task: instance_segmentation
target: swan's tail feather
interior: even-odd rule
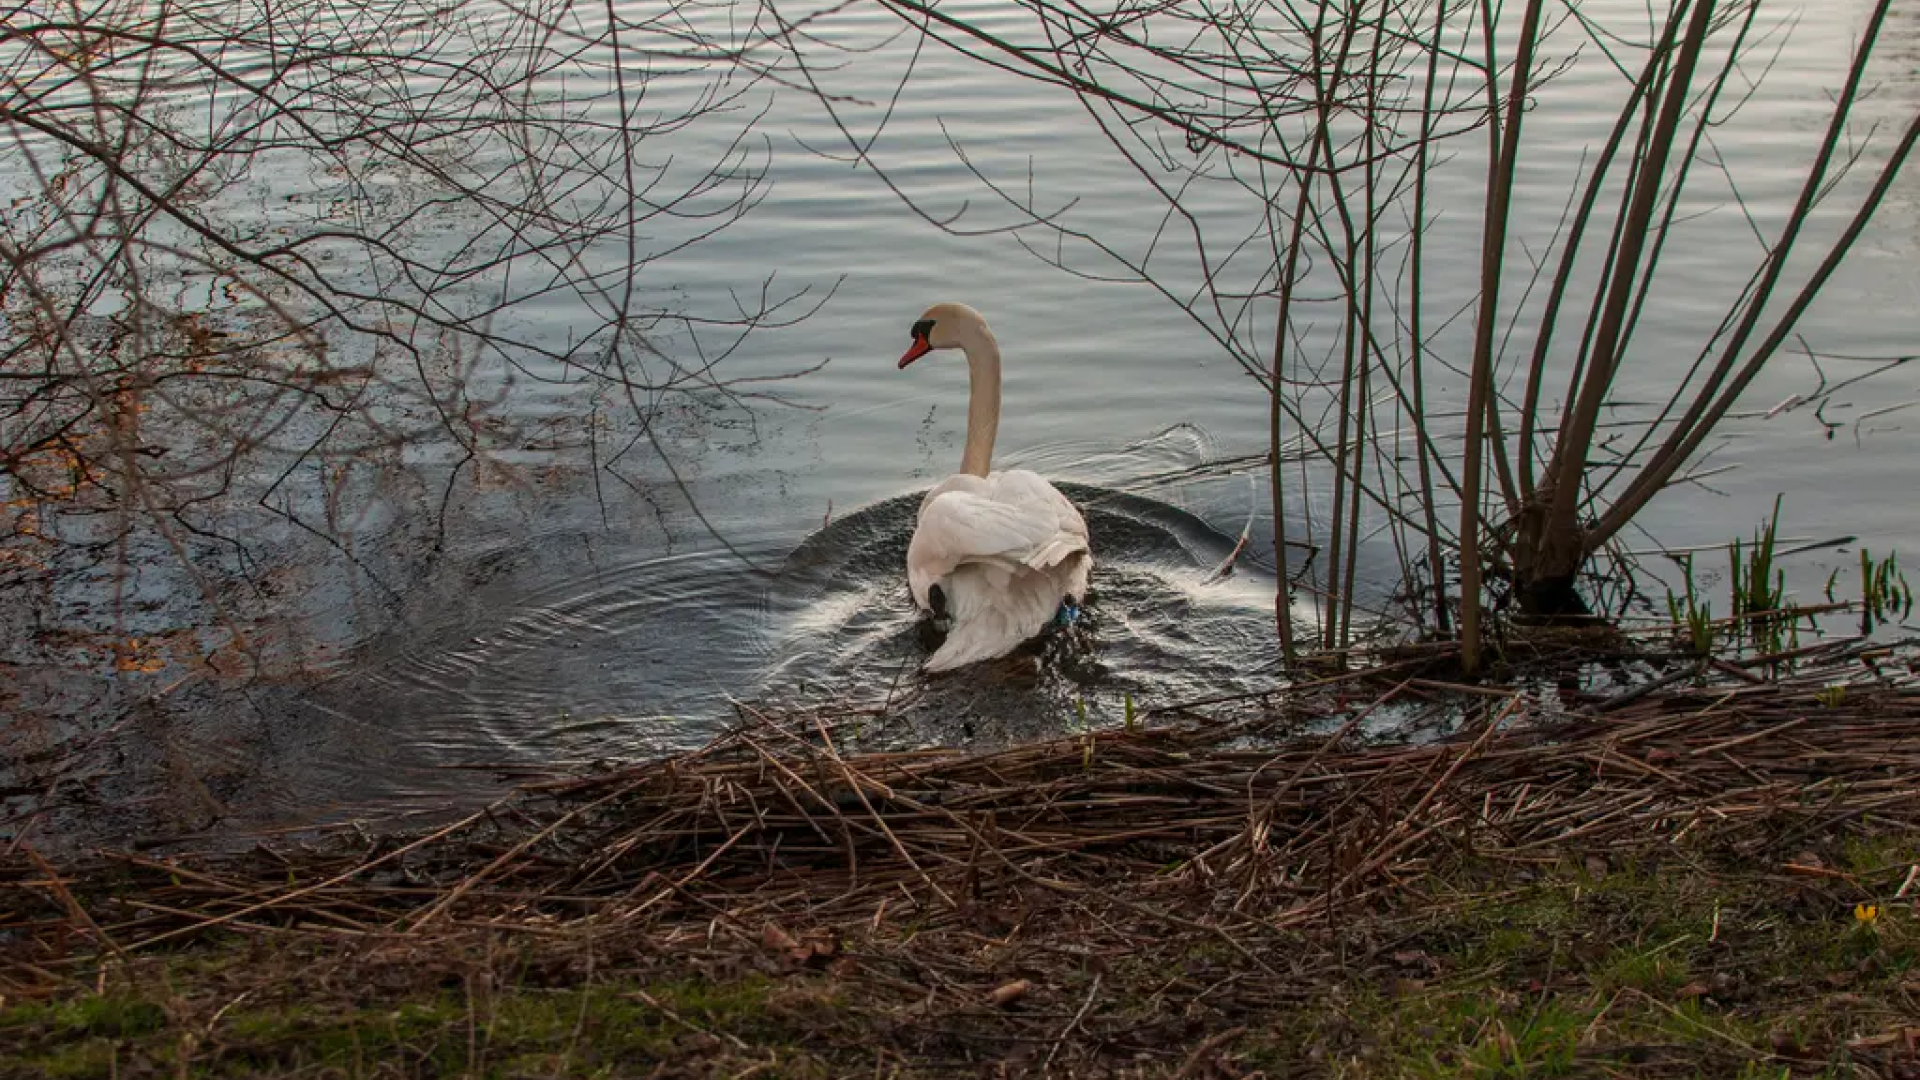
[[[1043,631],[1058,611],[1062,595],[1052,574],[1031,570],[1008,576],[1004,568],[970,565],[958,569],[944,582],[951,627],[945,641],[923,666],[928,672],[939,672],[1002,656]]]
[[[961,633],[957,630],[949,634],[945,642],[923,666],[925,671],[932,673],[944,672],[967,666],[974,663],[1003,656],[1017,646],[1003,646],[983,635],[976,634],[970,635]]]
[[[1088,592],[1093,561],[1089,551],[1082,549],[1078,556],[1056,567],[1054,573],[1061,582],[1062,598],[1076,607],[1084,602]]]

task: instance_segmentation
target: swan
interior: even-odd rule
[[[912,344],[897,365],[902,369],[933,350],[960,349],[966,357],[971,378],[967,431],[960,471],[934,485],[923,498],[906,559],[910,589],[917,608],[947,623],[947,637],[922,668],[937,673],[1005,655],[1055,622],[1077,619],[1092,567],[1088,528],[1082,515],[1064,495],[1039,475],[1027,470],[989,471],[1000,414],[1001,353],[984,317],[967,305],[948,302],[930,306],[911,327]]]

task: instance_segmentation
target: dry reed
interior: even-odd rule
[[[1352,903],[1384,903],[1437,865],[1466,859],[1514,867],[1648,849],[1793,868],[1798,853],[1855,832],[1920,827],[1920,690],[1886,649],[1841,645],[1798,677],[1753,683],[1746,668],[1708,662],[1687,670],[1696,685],[1645,687],[1608,698],[1544,689],[1470,693],[1400,671],[1390,686],[1363,672],[1274,696],[1253,715],[1160,714],[1155,727],[1107,731],[983,752],[947,748],[847,753],[825,712],[761,715],[700,751],[592,775],[535,780],[495,805],[403,842],[343,830],[298,848],[160,858],[112,850],[60,870],[23,846],[0,869],[10,901],[0,922],[14,965],[57,967],[69,955],[131,952],[219,928],[385,935],[479,926],[558,934],[574,927],[683,935],[725,934],[807,952],[779,926],[848,927],[908,919],[922,931],[967,924],[979,909],[1037,894],[1118,911],[1138,925],[1213,936],[1251,961],[1246,941],[1334,917]],[[1381,706],[1420,709],[1423,701],[1457,719],[1450,735],[1422,744],[1371,744],[1367,725]],[[1332,730],[1275,744],[1260,726],[1290,714],[1329,717]]]

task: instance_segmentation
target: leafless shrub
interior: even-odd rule
[[[1269,407],[1274,559],[1286,580],[1288,531],[1325,541],[1298,583],[1319,592],[1319,645],[1340,647],[1352,636],[1358,553],[1365,537],[1390,531],[1418,622],[1449,632],[1457,602],[1466,666],[1475,666],[1486,578],[1503,579],[1522,607],[1553,616],[1581,606],[1574,578],[1663,489],[1680,480],[1745,387],[1771,361],[1885,197],[1920,132],[1920,117],[1907,106],[1879,137],[1857,116],[1890,3],[1866,10],[1852,63],[1806,156],[1801,193],[1782,215],[1755,215],[1732,177],[1713,192],[1759,240],[1751,277],[1716,326],[1703,326],[1690,363],[1635,356],[1635,332],[1650,300],[1687,283],[1661,271],[1665,247],[1699,209],[1703,175],[1731,172],[1713,149],[1713,134],[1733,122],[1787,29],[1763,0],[1679,0],[1650,7],[1638,25],[1600,25],[1581,5],[1483,0],[1274,0],[1228,5],[1018,0],[989,21],[918,0],[881,0],[908,27],[981,63],[1070,92],[1157,205],[1158,225],[1140,235],[1104,236],[1078,226],[1055,194],[975,171],[1024,220],[1016,227],[1035,256],[1073,273],[1150,288],[1183,312],[1257,381]],[[1514,176],[1532,148],[1527,117],[1544,86],[1574,62],[1610,66],[1625,89],[1611,135],[1582,160],[1550,238],[1514,225]],[[1629,435],[1625,454],[1597,454],[1595,425],[1622,401],[1615,377],[1633,365],[1668,398]],[[860,158],[884,173],[884,147],[823,92]],[[1433,185],[1450,182],[1449,216],[1477,215],[1477,227],[1437,230]],[[1295,635],[1284,585],[1275,610],[1283,652],[1293,655]],[[1462,205],[1460,167],[1481,168],[1478,205]],[[1466,393],[1435,396],[1438,376],[1458,376]],[[1301,491],[1284,490],[1289,461],[1298,465]],[[945,229],[964,224],[922,212]],[[1450,602],[1449,565],[1461,575]]]
[[[353,570],[354,591],[389,587],[356,537],[406,513],[424,551],[437,550],[446,506],[465,485],[518,484],[529,462],[604,468],[626,446],[649,444],[653,411],[672,396],[752,393],[729,380],[721,363],[749,333],[804,317],[820,298],[763,289],[720,313],[683,310],[666,299],[661,264],[738,220],[763,196],[767,148],[751,131],[777,58],[743,11],[686,1],[629,7],[542,0],[477,4],[36,0],[6,6],[0,28],[0,589],[31,601],[0,622],[14,695],[40,658],[25,637],[79,626],[93,657],[138,672],[175,662],[257,674],[290,664],[226,601],[236,583],[259,594],[298,590],[255,556],[262,536],[301,536]],[[166,642],[138,637],[137,605],[170,603],[198,592],[199,614],[170,620]],[[540,410],[508,407],[527,391],[552,397]],[[699,141],[657,149],[699,124]]]

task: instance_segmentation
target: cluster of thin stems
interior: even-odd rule
[[[1730,175],[1717,194],[1760,239],[1747,283],[1696,340],[1635,351],[1642,315],[1659,292],[1688,286],[1660,272],[1663,251],[1699,204],[1699,174],[1728,170],[1712,139],[1735,120],[1787,29],[1763,0],[1672,0],[1649,11],[1638,28],[1598,25],[1579,4],[1482,0],[1277,0],[1235,5],[1087,5],[1074,0],[1017,0],[1028,20],[973,20],[922,0],[883,0],[900,19],[945,46],[1006,72],[1067,90],[1160,206],[1160,224],[1146,238],[1105,236],[1037,206],[1030,191],[974,169],[1024,220],[1029,251],[1073,273],[1148,286],[1178,308],[1257,380],[1268,399],[1277,632],[1287,658],[1302,646],[1289,597],[1295,585],[1317,592],[1317,646],[1339,649],[1353,637],[1361,551],[1376,534],[1389,533],[1415,620],[1464,637],[1466,666],[1477,665],[1486,597],[1571,583],[1691,463],[1749,385],[1792,337],[1797,322],[1873,217],[1920,133],[1920,114],[1907,107],[1887,131],[1863,132],[1857,114],[1890,4],[1881,0],[1863,14],[1853,56],[1805,163],[1799,195],[1777,220],[1760,221]],[[1575,63],[1609,65],[1621,91],[1611,131],[1585,152],[1544,251],[1514,218],[1515,175],[1528,166],[1530,117],[1550,83]],[[1665,399],[1602,456],[1595,442],[1627,370],[1638,391],[1658,385]],[[1478,196],[1462,206],[1459,163],[1485,163]],[[1303,535],[1313,553],[1306,567],[1289,567],[1289,546]],[[1218,210],[1223,185],[1243,193],[1235,214]],[[860,154],[877,169],[884,158],[866,141]],[[1864,159],[1872,177],[1842,184]],[[1449,378],[1465,393],[1435,394]]]

